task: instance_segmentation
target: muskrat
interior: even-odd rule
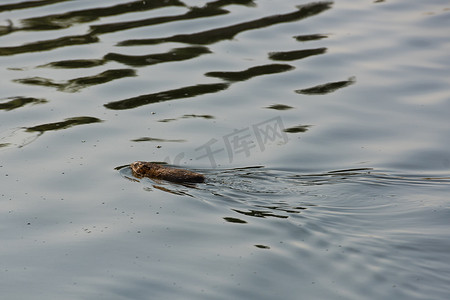
[[[146,177],[165,180],[179,183],[190,182],[199,183],[204,182],[205,178],[204,175],[194,172],[187,170],[174,168],[161,165],[156,163],[140,161],[137,161],[130,164],[130,166],[134,176],[141,178],[142,177]]]

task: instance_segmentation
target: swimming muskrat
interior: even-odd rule
[[[134,176],[141,178],[142,177],[146,177],[165,180],[180,183],[188,182],[192,182],[199,183],[204,182],[205,178],[204,175],[194,172],[187,170],[174,168],[161,165],[156,163],[140,161],[137,161],[130,164],[130,166]]]

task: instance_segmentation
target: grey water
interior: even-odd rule
[[[450,295],[450,63],[450,4],[446,1],[351,1],[319,2],[251,0],[210,1],[188,0],[17,1],[5,0],[0,5],[0,293],[2,299],[445,299]],[[202,184],[179,184],[133,176],[128,164],[137,160],[161,162],[202,173],[208,178]]]

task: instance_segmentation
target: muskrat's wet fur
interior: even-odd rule
[[[180,183],[188,182],[199,183],[204,182],[205,178],[204,175],[194,172],[187,170],[174,168],[161,165],[156,163],[140,161],[135,161],[130,166],[134,176],[141,178],[142,177],[147,177],[155,179],[160,179]]]

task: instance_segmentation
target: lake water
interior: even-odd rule
[[[444,0],[311,2],[255,0],[205,1],[194,0],[98,1],[8,1],[0,3],[0,259],[1,299],[447,299],[450,292],[450,39],[450,4]],[[137,160],[164,162],[206,174],[206,183],[187,185],[134,177],[128,165]]]

